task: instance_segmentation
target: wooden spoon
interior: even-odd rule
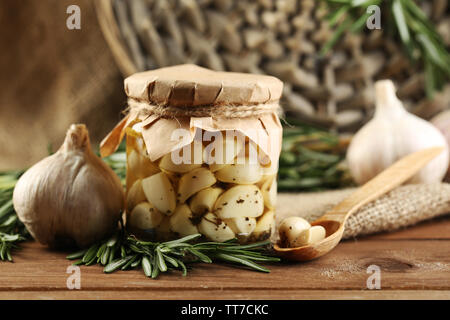
[[[320,225],[324,227],[326,231],[326,238],[319,242],[301,247],[291,248],[286,248],[280,247],[277,243],[273,246],[278,255],[288,260],[305,261],[311,260],[319,257],[329,252],[338,244],[342,237],[345,223],[349,216],[366,204],[378,198],[408,180],[429,162],[443,151],[444,147],[432,147],[406,156],[399,160],[365,184],[317,220],[311,223],[311,225]]]

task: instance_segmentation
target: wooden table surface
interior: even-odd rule
[[[342,242],[333,252],[315,261],[304,263],[287,263],[269,266],[272,273],[267,274],[238,269],[223,265],[213,265],[199,264],[185,278],[177,273],[163,275],[157,280],[147,279],[140,270],[104,274],[100,266],[80,267],[81,289],[68,290],[66,283],[70,275],[66,270],[72,263],[65,259],[65,253],[51,251],[36,243],[30,242],[23,244],[24,249],[16,253],[14,263],[0,262],[0,299],[450,299],[450,217],[447,217],[424,223],[401,231]],[[381,290],[368,290],[366,283],[369,275],[366,268],[371,265],[378,265],[381,271]]]

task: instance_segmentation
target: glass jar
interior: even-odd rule
[[[187,66],[177,66],[134,75],[124,81],[129,98],[130,114],[120,130],[126,137],[127,168],[126,181],[126,226],[130,233],[147,240],[170,240],[200,232],[207,240],[221,242],[236,238],[242,243],[256,242],[270,238],[275,228],[275,208],[277,193],[277,181],[278,159],[281,146],[281,127],[276,111],[283,84],[277,79],[269,76],[236,74],[212,71],[189,65],[189,78],[182,78]],[[221,91],[229,88],[226,104],[217,105],[217,98],[213,101],[197,101],[198,107],[193,102],[181,97],[186,90],[177,92],[173,83],[185,82],[197,89],[206,83],[210,87],[220,78]],[[164,75],[167,86],[171,86],[171,96],[183,101],[182,107],[177,107],[177,100],[165,101],[163,108],[152,101],[137,100],[137,92],[142,98],[142,81],[148,84],[155,72],[159,73],[158,80]],[[150,100],[159,84],[153,83],[144,96]],[[261,95],[267,93],[272,98],[269,102]],[[213,96],[199,90],[196,95]],[[181,72],[163,72],[174,68]],[[244,88],[250,88],[252,94],[248,95]],[[251,99],[264,100],[256,104]],[[208,71],[208,78],[203,76]]]
[[[213,161],[208,155],[208,150],[213,150],[212,157],[219,148],[216,140],[208,143],[196,140],[182,149],[167,154],[156,161],[151,161],[147,153],[145,143],[141,133],[141,128],[138,123],[126,131],[127,169],[126,185],[127,189],[127,226],[132,233],[147,239],[163,240],[174,239],[199,232],[210,240],[222,242],[236,237],[242,242],[250,242],[264,240],[271,236],[274,226],[274,208],[276,203],[277,187],[276,176],[279,162],[262,164],[258,152],[258,147],[250,140],[237,136],[234,140],[225,137],[232,135],[224,131],[219,132],[224,138],[220,139],[223,146],[223,161]],[[191,151],[192,161],[178,163],[186,150]],[[257,159],[250,159],[253,149]]]

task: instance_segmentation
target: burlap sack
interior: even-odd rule
[[[444,183],[436,183],[434,184],[412,184],[401,186],[378,199],[366,205],[349,217],[346,224],[343,239],[385,231],[391,231],[415,224],[421,221],[446,214],[450,212],[450,184]],[[300,216],[309,221],[315,220],[352,193],[355,189],[351,188],[342,190],[325,192],[292,194],[288,193],[279,193],[277,203],[277,225],[284,218],[291,216]]]

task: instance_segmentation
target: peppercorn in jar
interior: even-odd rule
[[[140,238],[151,240],[169,240],[200,232],[206,239],[221,242],[235,238],[244,243],[259,241],[270,237],[275,227],[275,207],[276,201],[278,160],[281,148],[282,128],[278,117],[279,101],[282,91],[282,82],[271,76],[212,71],[192,65],[180,65],[135,74],[125,79],[125,90],[128,97],[127,115],[102,142],[101,149],[102,157],[113,153],[122,139],[126,135],[127,170],[126,183],[126,225],[128,230]]]

